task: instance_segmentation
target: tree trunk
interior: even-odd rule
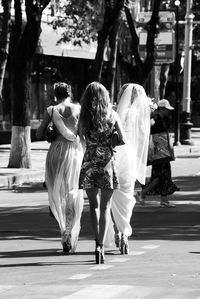
[[[10,28],[11,14],[10,16],[11,4],[12,0],[2,0],[3,11],[2,24],[2,28],[0,36],[0,116],[2,113],[2,118],[4,119],[3,114],[4,116],[3,109],[3,101],[2,94],[3,84],[6,66],[7,62],[9,45],[10,37]]]
[[[170,65],[168,64],[162,64],[161,68],[160,77],[160,99],[163,99],[165,96],[165,92],[167,84],[168,79],[168,75],[170,67]]]
[[[119,22],[119,18],[115,23],[115,24],[111,32],[109,41],[110,47],[110,54],[108,67],[107,86],[108,91],[109,89],[111,101],[113,104],[114,100],[114,91],[116,68],[117,53],[118,43],[118,34]]]
[[[128,62],[124,59],[120,58],[121,64],[129,71],[129,75],[134,82],[139,84],[144,85],[148,78],[150,74],[154,64],[154,54],[155,48],[154,43],[159,17],[158,17],[161,0],[155,0],[154,3],[152,15],[150,21],[146,25],[147,34],[147,38],[146,49],[147,53],[145,61],[141,60],[139,52],[139,39],[136,30],[134,22],[129,8],[126,5],[125,10],[126,16],[130,31],[132,39],[132,50],[135,62],[135,66],[128,66]]]
[[[99,32],[98,33],[97,46],[97,50],[95,58],[93,65],[91,81],[101,81],[101,76],[103,65],[104,57],[104,53],[108,36],[107,33],[108,32],[101,31]]]
[[[12,137],[11,139],[12,149],[10,153],[10,159],[8,167],[11,168],[31,168],[31,149],[30,151],[31,146],[30,131],[30,126],[12,126]]]
[[[27,22],[23,31],[21,26],[21,35],[17,45],[14,60],[14,92],[13,123],[9,163],[8,167],[15,168],[31,168],[31,149],[30,134],[31,130],[30,125],[30,112],[31,90],[31,72],[32,62],[36,49],[41,31],[41,19],[44,8],[49,4],[50,0],[43,0],[35,2],[34,0],[25,0],[26,10]],[[19,21],[17,24],[17,30],[19,30],[21,20],[19,17]],[[19,0],[15,2],[19,4]],[[19,10],[17,15],[20,15]]]
[[[101,76],[104,59],[104,51],[111,31],[116,20],[120,17],[121,13],[122,10],[124,6],[125,0],[115,0],[114,2],[110,0],[105,0],[105,12],[103,25],[101,29],[98,33],[98,39],[97,50],[94,63],[93,65],[92,72],[91,80],[94,81],[94,80],[101,81]]]

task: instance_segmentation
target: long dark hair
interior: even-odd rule
[[[85,132],[89,130],[95,131],[102,132],[106,130],[111,126],[112,120],[112,107],[110,103],[110,99],[109,94],[107,90],[101,83],[97,82],[91,82],[86,88],[83,94],[80,102],[81,104],[80,122],[83,130]]]

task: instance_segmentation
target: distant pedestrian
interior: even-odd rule
[[[113,151],[111,147],[111,137],[115,126],[117,126],[122,137],[123,137],[123,133],[120,120],[118,115],[112,108],[110,101],[109,94],[105,87],[100,82],[91,82],[86,88],[81,100],[80,128],[80,137],[81,135],[86,148],[80,175],[80,187],[85,189],[89,200],[91,220],[96,243],[95,253],[96,263],[104,263],[104,242],[110,218],[110,204],[112,195],[114,190],[119,187],[119,184],[116,172],[115,161]]]
[[[171,168],[170,161],[174,158],[169,156],[165,158],[159,157],[161,158],[151,162],[152,166],[150,182],[143,186],[141,192],[137,192],[137,198],[140,204],[144,205],[146,196],[151,195],[160,195],[161,199],[160,200],[160,207],[167,208],[174,207],[176,206],[168,201],[168,196],[179,190],[172,180],[171,175]],[[169,118],[169,114],[174,108],[170,105],[169,100],[163,99],[157,102],[158,107],[155,111],[153,117],[153,123],[151,127],[151,135],[157,134],[157,138],[159,138],[157,144],[161,144],[162,151],[159,152],[161,153],[165,151],[165,144],[169,146],[168,142],[161,133],[167,133],[166,136],[168,136]]]
[[[61,241],[64,253],[74,252],[76,248],[78,238],[80,229],[80,220],[83,207],[83,196],[82,191],[78,189],[79,174],[83,156],[83,151],[82,146],[77,135],[78,129],[78,123],[80,111],[80,105],[72,102],[71,91],[71,86],[62,82],[54,84],[54,93],[58,103],[54,106],[49,106],[45,112],[43,120],[37,131],[37,137],[42,138],[50,121],[53,121],[56,136],[54,140],[51,144],[46,159],[46,165],[45,180],[48,191],[48,194],[50,209],[52,213],[59,225],[61,233]]]

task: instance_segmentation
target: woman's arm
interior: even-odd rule
[[[83,128],[81,122],[79,124],[78,134],[80,138],[80,140],[82,144],[84,152],[85,152],[86,146],[85,136],[83,132]]]
[[[125,142],[123,143],[126,143],[126,136],[124,131],[123,128],[120,118],[117,112],[115,112],[115,118],[116,122],[115,125],[119,135],[120,135],[121,139]]]
[[[150,126],[153,126],[155,123],[155,121],[152,117],[150,120]]]
[[[36,132],[36,138],[38,139],[42,139],[44,135],[46,129],[50,121],[50,117],[48,112],[46,111],[48,110],[45,110],[43,119],[41,123]]]

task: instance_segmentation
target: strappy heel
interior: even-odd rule
[[[104,249],[103,245],[100,246],[101,250],[101,264],[104,264],[105,262]]]
[[[68,254],[72,248],[71,243],[71,234],[66,235],[65,233],[64,235],[62,244],[63,248],[63,253]]]
[[[120,238],[120,234],[119,233],[115,233],[114,237],[115,241],[115,244],[118,249],[120,247],[120,243],[121,239]]]
[[[129,254],[129,251],[128,238],[126,235],[122,234],[121,241],[120,250],[121,254]]]
[[[103,245],[98,243],[99,242],[95,240],[96,242],[95,254],[95,258],[96,264],[104,264],[105,260],[104,255],[104,250]]]
[[[96,264],[100,264],[101,262],[101,253],[100,246],[98,246],[95,251],[95,258]]]

